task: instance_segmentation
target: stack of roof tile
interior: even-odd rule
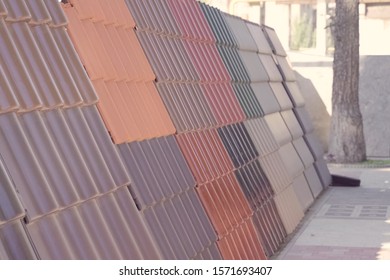
[[[295,173],[293,185],[303,208],[306,209],[311,203],[321,192],[325,188],[331,183],[331,177],[323,157],[324,152],[317,138],[314,133],[314,128],[310,118],[305,108],[305,102],[302,96],[293,71],[287,60],[286,54],[274,30],[268,27],[264,27],[264,31],[269,42],[272,48],[273,54],[279,70],[283,77],[283,85],[291,101],[292,105],[285,109],[281,114],[287,126],[292,138],[292,146],[284,148],[286,156],[285,162],[298,155],[302,163],[299,168],[304,173],[298,172]],[[292,166],[292,161],[289,166]]]
[[[304,109],[304,103],[275,32],[227,15],[193,0],[70,0],[61,6],[56,0],[0,1],[0,220],[0,258],[46,259],[263,259],[277,252],[287,233],[293,232],[304,211],[329,181],[329,174]]]
[[[126,143],[117,142],[119,150],[132,181],[130,191],[141,215],[145,220],[151,234],[161,252],[162,257],[168,259],[191,259],[195,258],[218,259],[220,255],[216,245],[216,237],[209,220],[194,190],[195,183],[190,171],[173,136],[160,137],[166,135],[171,134],[175,131],[155,86],[153,73],[133,29],[135,25],[124,1],[94,1],[94,5],[85,1],[72,1],[63,7],[69,16],[70,23],[69,32],[76,45],[83,49],[79,53],[85,64],[87,72],[95,73],[99,71],[93,63],[100,63],[104,65],[114,65],[113,69],[117,72],[112,79],[103,71],[100,77],[89,74],[99,94],[100,85],[105,84],[107,89],[106,93],[108,98],[115,98],[117,92],[108,90],[108,84],[112,82],[120,87],[124,83],[132,87],[125,88],[121,95],[130,97],[121,101],[117,100],[117,104],[124,107],[130,114],[134,114],[133,118],[123,116],[128,123],[116,130],[119,134],[130,125],[136,125],[141,137],[122,138]],[[100,38],[100,44],[106,44],[108,39],[114,42],[103,47],[102,53],[88,61],[88,46],[81,45],[81,40],[94,42],[97,33]],[[78,29],[92,25],[97,30],[80,34]],[[109,111],[102,112],[103,118],[109,118],[116,113],[112,106]],[[104,106],[105,99],[100,96],[98,107]],[[132,95],[142,103],[132,102]],[[131,41],[123,41],[125,36],[131,38]],[[122,16],[118,19],[113,16],[120,13]],[[110,37],[105,38],[103,33],[108,33]],[[184,88],[183,92],[188,92],[190,88]],[[142,90],[134,92],[134,87]],[[127,61],[123,68],[118,67]],[[109,132],[111,126],[106,122]],[[110,13],[110,9],[118,9]],[[131,70],[133,74],[125,74]],[[140,71],[134,70],[141,66]],[[159,106],[153,107],[153,103]],[[122,34],[120,38],[117,33]]]
[[[233,173],[234,167],[225,149],[218,130],[214,128],[242,120],[244,116],[234,94],[230,81],[230,77],[217,51],[214,38],[198,4],[194,1],[127,1],[137,25],[137,34],[155,70],[157,78],[157,86],[169,110],[178,132],[177,139],[197,183],[197,191],[218,235],[218,245],[224,258],[263,258],[261,246],[256,235],[250,239],[246,238],[246,234],[253,235],[253,224],[250,220],[252,213]],[[236,212],[238,208],[245,210]],[[230,217],[234,212],[235,218]]]
[[[109,5],[106,1],[98,0],[74,0],[65,6],[64,10],[69,20],[68,31],[72,39],[99,97],[98,107],[113,140],[117,144],[130,141],[138,141],[173,134],[175,130],[153,82],[155,76],[138,41],[133,29],[135,25],[124,1],[116,0]]]
[[[196,1],[149,1],[127,0],[128,5],[137,25],[137,35],[143,47],[156,74],[158,88],[178,132],[198,130],[234,122],[243,118],[243,114],[234,95],[233,91],[228,80],[228,76],[219,56],[208,27],[202,16]]]
[[[218,50],[226,67],[228,70],[234,91],[247,118],[251,118],[261,116],[263,113],[260,105],[250,84],[253,82],[264,79],[264,69],[258,64],[259,60],[256,55],[253,57],[250,52],[246,52],[256,47],[251,36],[248,37],[244,35],[236,38],[231,29],[228,25],[228,21],[235,20],[231,17],[227,18],[218,10],[207,6],[208,5],[201,4],[202,9],[213,33],[215,37]],[[251,60],[253,64],[251,66],[256,67],[260,66],[260,67],[256,69],[256,74],[252,75],[245,70],[245,62],[250,63]],[[246,29],[244,21],[237,20],[236,24],[238,29],[242,28],[242,24],[244,24],[244,34]]]
[[[0,51],[2,88],[0,123],[0,152],[13,184],[2,184],[2,188],[12,203],[8,204],[2,201],[2,211],[11,222],[4,224],[5,241],[16,239],[5,247],[6,257],[15,258],[33,258],[33,251],[36,257],[45,259],[62,258],[155,258],[159,255],[142,219],[137,214],[137,210],[126,187],[131,182],[117,151],[109,136],[95,104],[97,100],[95,92],[74,49],[66,31],[67,20],[57,1],[21,1],[1,0],[4,10],[0,21],[1,43]],[[11,206],[16,207],[14,190],[17,190],[21,205],[13,216]],[[27,246],[27,235],[32,244]],[[111,248],[127,248],[118,251]],[[18,252],[12,252],[17,247]]]
[[[278,146],[263,116],[280,110],[280,106],[273,91],[279,90],[278,82],[282,78],[273,61],[271,49],[260,27],[256,25],[250,25],[241,19],[221,13],[217,10],[206,5],[202,5],[203,10],[207,16],[210,25],[219,41],[220,50],[230,50],[235,53],[234,66],[228,55],[224,60],[231,73],[232,77],[242,77],[235,80],[235,84],[245,89],[240,91],[240,96],[249,101],[250,106],[246,109],[248,119],[243,124],[237,125],[235,130],[231,128],[223,139],[237,169],[236,173],[241,185],[251,204],[258,231],[267,255],[271,256],[280,246],[286,235],[285,226],[290,233],[303,214],[300,213],[294,217],[280,217],[274,198],[280,192],[290,185],[291,181],[287,177],[282,180],[275,180],[277,169],[284,170],[284,165],[278,157]],[[291,201],[286,207],[290,210],[297,206],[296,199],[293,195]],[[257,102],[252,102],[254,97]],[[295,221],[290,226],[291,220]],[[269,159],[273,159],[273,165]],[[239,148],[232,149],[235,146]]]

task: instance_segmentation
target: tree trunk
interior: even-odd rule
[[[334,24],[335,48],[333,71],[334,69],[333,81],[332,104],[332,116],[329,149],[330,158],[334,161],[340,163],[347,163],[360,162],[366,159],[366,153],[363,129],[363,123],[359,105],[359,21],[358,0],[336,0],[336,15]]]

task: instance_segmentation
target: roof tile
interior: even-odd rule
[[[50,23],[52,19],[51,18],[50,14],[43,0],[32,0],[28,1],[25,1],[25,5],[26,4],[31,15],[31,19],[28,23],[32,25],[41,24],[45,24]]]
[[[9,21],[13,22],[18,21],[28,21],[31,19],[31,15],[25,1],[4,0],[3,1],[3,2],[8,12],[7,15],[6,20]]]

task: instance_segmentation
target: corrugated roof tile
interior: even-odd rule
[[[263,118],[258,118],[245,121],[244,124],[258,152],[260,157],[262,157],[277,150],[279,146],[265,119]]]
[[[100,151],[100,149],[94,137],[82,112],[79,108],[76,108],[71,110],[65,110],[64,113],[66,119],[69,126],[72,130],[74,136],[83,155],[83,157],[87,163],[100,192],[103,193],[111,190],[116,187],[117,187],[108,167]]]
[[[51,29],[51,33],[53,37],[65,63],[77,87],[78,91],[81,96],[83,101],[83,105],[91,105],[97,103],[98,99],[97,95],[89,78],[83,66],[69,37],[69,36],[64,27],[60,27]],[[60,87],[65,91],[62,91],[62,95],[65,103],[65,107],[71,107],[80,102],[78,97],[77,92],[71,92],[71,83],[66,87]]]
[[[4,0],[3,1],[4,5],[5,5],[8,12],[7,15],[6,20],[9,21],[13,22],[20,21],[28,21],[31,19],[31,15],[25,1]]]
[[[33,223],[26,225],[32,240],[42,259],[115,259],[119,258],[134,259],[156,259],[159,255],[150,236],[146,230],[144,223],[136,213],[135,206],[131,207],[131,199],[125,187],[111,194],[105,195],[97,199],[91,200],[82,204],[48,216]],[[142,243],[142,248],[138,245]]]
[[[240,225],[237,229],[230,234],[218,241],[218,246],[222,255],[223,259],[228,260],[262,260],[266,259],[263,249],[252,221],[249,220],[244,223]]]
[[[4,0],[0,0],[0,17],[6,17],[8,13],[8,11],[3,1]]]
[[[2,19],[0,19],[0,59],[2,62],[3,70],[7,78],[13,92],[19,103],[22,110],[27,111],[37,109],[42,107],[42,102],[23,62],[22,58],[18,52],[14,42],[13,41],[10,33],[7,27],[7,23]]]
[[[48,111],[44,114],[44,118],[56,147],[61,147],[58,151],[60,157],[69,172],[69,175],[77,188],[77,192],[81,200],[82,199],[87,199],[96,195],[99,193],[98,187],[95,183],[94,179],[88,168],[88,166],[82,154],[71,129],[70,128],[67,123],[64,115],[61,111],[54,110]]]
[[[0,127],[2,136],[0,142],[0,151],[11,177],[15,184],[15,188],[19,191],[23,205],[27,210],[27,214],[32,217],[40,216],[55,210],[59,205],[50,187],[42,169],[39,165],[28,139],[24,132],[16,114],[10,114],[0,115]]]
[[[67,19],[61,7],[61,4],[57,1],[47,0],[43,0],[47,10],[49,12],[51,19],[50,26],[55,27],[63,27],[67,25]]]
[[[282,160],[278,151],[277,151],[263,157],[259,159],[261,166],[270,182],[275,194],[277,194],[282,191],[291,184],[291,179],[289,174]]]
[[[22,260],[32,260],[38,258],[28,237],[22,222],[17,220],[0,227],[0,259],[5,260],[13,260],[17,259]]]
[[[25,1],[25,5],[26,4],[31,15],[31,19],[28,23],[34,25],[39,24],[45,24],[50,23],[52,19],[51,18],[50,14],[43,0],[32,0],[28,1]]]
[[[1,201],[0,206],[0,225],[1,225],[11,220],[20,219],[25,216],[25,211],[23,206],[17,193],[13,182],[8,173],[1,157],[0,158],[0,197]]]
[[[49,65],[44,59],[44,55],[54,55],[54,48],[47,54],[48,49],[44,49],[44,51],[40,51],[40,47],[44,47],[40,42],[41,36],[34,36],[35,34],[34,29],[30,29],[27,23],[14,23],[8,25],[8,29],[12,37],[18,52],[22,59],[29,75],[34,85],[42,100],[44,107],[51,108],[55,108],[63,105],[64,101],[60,95],[59,89],[53,78],[54,77],[58,77],[58,73],[62,73],[61,71],[53,72],[57,75],[52,75],[54,68],[49,69],[49,66],[54,66],[55,64]],[[77,89],[73,88],[73,92],[77,93]],[[44,43],[48,43],[46,39]],[[54,46],[52,44],[49,48]],[[56,80],[60,82],[60,79]],[[24,95],[28,95],[25,92]]]
[[[288,186],[284,191],[280,193],[275,196],[275,203],[280,215],[282,221],[287,233],[288,234],[292,233],[296,227],[303,217],[304,213],[302,208],[296,196],[292,186]]]
[[[15,96],[11,87],[10,83],[9,83],[2,66],[0,64],[0,88],[2,93],[0,96],[0,114],[15,111],[19,109],[19,105],[18,101]]]

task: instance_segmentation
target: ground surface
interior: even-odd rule
[[[368,260],[383,259],[390,259],[390,168],[338,168],[331,168],[331,173],[348,176],[361,179],[361,187],[331,187],[325,191],[309,210],[301,225],[297,231],[279,254],[274,259],[315,259],[336,260],[347,259],[351,260],[358,259]]]

